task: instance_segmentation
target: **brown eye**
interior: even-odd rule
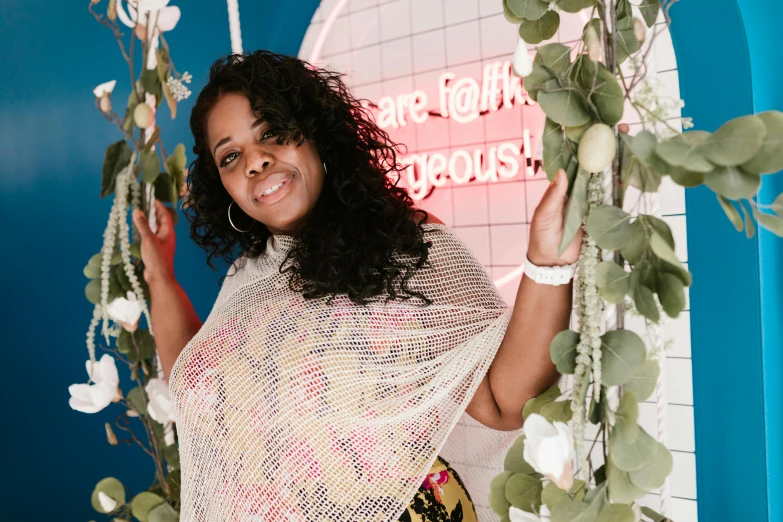
[[[230,163],[233,159],[230,160],[228,159],[237,154],[236,152],[231,152],[225,156],[221,162],[220,167],[223,167]]]

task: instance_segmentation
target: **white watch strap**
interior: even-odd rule
[[[550,267],[540,267],[535,265],[526,258],[524,269],[525,274],[536,283],[555,286],[566,284],[571,281],[575,275],[576,269],[576,263],[570,265]]]

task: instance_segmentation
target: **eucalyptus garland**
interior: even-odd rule
[[[665,176],[686,189],[703,185],[712,190],[731,223],[750,237],[755,233],[755,223],[783,237],[783,194],[768,206],[757,202],[762,176],[783,170],[783,113],[773,111],[732,119],[713,133],[700,130],[682,132],[667,119],[683,102],[663,100],[648,68],[658,35],[671,23],[669,10],[676,0],[644,0],[633,4],[628,0],[502,0],[506,20],[519,26],[520,43],[514,55],[514,67],[531,99],[536,101],[547,117],[543,133],[543,166],[550,180],[562,168],[569,175],[569,198],[561,249],[571,242],[581,227],[585,231],[575,285],[576,330],[560,331],[551,344],[550,355],[559,372],[572,378],[573,386],[568,391],[555,387],[524,405],[525,432],[506,454],[505,471],[491,482],[490,505],[503,521],[534,521],[547,514],[553,522],[661,522],[670,518],[638,503],[644,495],[663,486],[672,470],[672,456],[667,448],[638,425],[638,403],[648,398],[656,388],[663,354],[659,328],[663,315],[676,318],[685,306],[685,288],[692,284],[691,274],[676,257],[674,237],[666,222],[652,214],[626,212],[623,205],[630,186],[642,197],[655,194]],[[556,35],[562,13],[580,13],[590,14],[581,38],[574,46],[544,42]],[[623,316],[629,309],[641,315],[649,326],[650,351],[640,336],[624,328]],[[626,104],[637,112],[644,128],[633,136],[622,124]],[[588,425],[597,436],[588,452],[584,440]],[[540,44],[531,63],[526,44]],[[593,449],[600,440],[603,448],[594,464]],[[682,118],[683,129],[694,126],[689,118]],[[605,311],[614,313],[613,321],[606,321]]]
[[[184,185],[186,161],[184,144],[178,144],[171,155],[166,154],[155,116],[164,99],[174,119],[177,102],[189,97],[190,74],[177,74],[163,33],[173,29],[180,17],[180,8],[168,5],[168,0],[108,0],[99,14],[101,0],[90,0],[88,8],[95,20],[110,30],[130,71],[130,91],[122,118],[112,110],[112,95],[117,81],[105,82],[94,89],[96,107],[105,118],[116,126],[123,137],[106,148],[101,177],[101,197],[114,196],[99,252],[91,257],[84,269],[84,275],[90,280],[84,294],[95,307],[86,336],[88,383],[71,385],[71,408],[86,413],[95,413],[115,403],[122,409],[113,424],[104,424],[107,443],[116,446],[122,444],[136,445],[149,457],[154,468],[154,479],[148,488],[132,495],[119,479],[110,476],[98,481],[90,497],[93,508],[117,521],[172,522],[178,520],[180,479],[178,447],[168,392],[156,353],[148,306],[149,291],[144,281],[139,232],[128,223],[129,213],[139,207],[154,221],[153,203],[156,198],[164,203],[174,219]],[[132,389],[123,395],[116,360],[126,363]],[[138,70],[134,64],[135,46],[140,46],[142,66]],[[96,331],[100,327],[102,342],[96,344]],[[98,360],[96,353],[98,347],[105,352]],[[143,316],[146,328],[140,325]]]

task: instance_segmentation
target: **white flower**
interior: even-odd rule
[[[118,502],[100,490],[98,493],[98,499],[101,507],[104,511],[104,513],[109,513],[113,511],[117,508]]]
[[[86,363],[86,367],[93,384],[74,384],[69,387],[70,397],[69,404],[72,409],[86,413],[95,413],[102,410],[112,402],[121,398],[118,388],[119,380],[114,358],[105,353],[100,360],[93,365],[89,359]]]
[[[121,2],[117,2],[117,15],[126,26],[133,28],[137,25],[146,27],[148,16],[151,16],[152,21],[157,23],[153,29],[151,37],[147,35],[150,41],[149,52],[147,59],[147,69],[154,69],[157,65],[156,51],[159,45],[159,33],[173,30],[179,21],[181,14],[179,7],[173,6],[168,6],[169,0],[139,0],[135,2],[128,2],[128,14],[122,7]]]
[[[150,416],[156,421],[165,425],[169,423],[173,418],[172,404],[170,398],[168,386],[163,379],[154,378],[149,381],[145,387],[149,399],[147,410]]]
[[[127,291],[127,298],[115,298],[112,302],[107,305],[107,312],[110,318],[119,323],[128,331],[132,332],[136,330],[138,322],[143,311],[143,303],[137,299],[133,291]]]
[[[110,95],[115,87],[117,82],[116,80],[111,80],[113,81],[106,82],[99,85],[93,90],[94,95],[99,98]]]
[[[533,63],[531,59],[527,48],[527,44],[523,39],[519,38],[518,43],[513,56],[512,64],[514,73],[518,76],[524,78],[530,75],[533,69]]]
[[[111,104],[110,95],[114,88],[116,84],[116,79],[99,85],[93,91],[94,95],[100,100],[100,108],[103,112],[107,113],[111,111]]]
[[[553,426],[545,418],[537,414],[531,414],[525,421],[523,429],[525,436],[525,443],[523,455],[524,460],[534,468],[537,472],[541,473],[551,480],[560,488],[568,491],[573,483],[573,476],[572,461],[574,457],[574,445],[566,424],[555,421]]]
[[[515,506],[510,506],[509,511],[509,518],[511,522],[541,522],[541,518],[537,515],[514,507]]]

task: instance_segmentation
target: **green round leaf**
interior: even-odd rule
[[[565,330],[560,332],[555,336],[550,345],[550,355],[552,360],[555,364],[559,373],[564,374],[573,374],[576,367],[576,348],[580,337],[578,333],[570,330]]]
[[[668,172],[669,166],[656,155],[657,139],[650,131],[641,131],[633,137],[623,133],[620,134],[623,146],[623,153],[622,176],[627,183],[643,192],[656,192],[660,184],[662,175]]]
[[[557,504],[552,510],[551,522],[594,522],[606,504],[606,487],[602,485],[589,491],[584,497],[584,501],[580,502],[578,496],[573,500],[567,499]]]
[[[109,283],[109,301],[110,301],[116,298],[126,298],[127,294],[126,288],[130,288],[129,282],[124,288],[123,283],[127,281],[127,277],[124,277],[121,282],[120,275],[121,274],[125,276],[123,267],[119,266],[115,266],[111,268]]]
[[[602,381],[604,385],[611,386],[622,385],[633,376],[644,361],[646,356],[646,350],[643,340],[636,334],[628,330],[613,330],[605,333],[601,338],[602,346]]]
[[[704,183],[705,175],[704,173],[689,171],[681,167],[671,167],[669,170],[669,174],[672,180],[677,184],[686,188],[690,188],[698,186]]]
[[[756,116],[764,124],[766,131],[766,135],[763,141],[761,149],[757,152],[755,156],[741,166],[747,172],[763,174],[776,172],[783,169],[783,113],[776,111],[762,112]]]
[[[160,173],[160,162],[156,151],[152,151],[142,150],[140,154],[140,158],[142,173],[142,180],[146,183],[154,183]]]
[[[135,411],[141,415],[146,415],[146,399],[144,395],[145,392],[139,387],[135,387],[128,392],[126,399],[129,404]]]
[[[755,215],[757,220],[760,225],[779,236],[783,236],[783,220],[779,217],[774,215],[757,212]]]
[[[626,443],[631,443],[636,440],[639,432],[638,417],[638,404],[635,397],[631,392],[625,391],[621,399],[616,416],[616,420],[615,429],[618,429],[621,435]]]
[[[559,421],[557,422],[567,423],[572,419],[573,415],[569,399],[565,401],[554,401],[544,405],[541,409],[540,413],[544,418],[550,422]]]
[[[623,63],[627,58],[640,50],[642,44],[636,38],[633,26],[633,18],[631,15],[618,19],[616,27],[617,29],[617,60],[618,64]]]
[[[565,74],[571,64],[571,48],[565,45],[558,43],[549,43],[538,48],[537,53],[534,59],[534,64],[540,64],[556,74],[561,75]]]
[[[614,74],[609,71],[601,64],[597,64],[599,68],[598,73],[597,86],[590,98],[598,110],[602,122],[610,126],[614,126],[622,119],[624,110],[624,92]]]
[[[740,167],[730,166],[726,167],[719,167],[705,175],[705,184],[715,192],[730,199],[735,200],[750,198],[756,194],[760,188],[761,182],[760,175],[746,172]]]
[[[100,196],[102,199],[115,191],[116,179],[118,173],[127,167],[130,162],[132,150],[125,140],[123,139],[108,146],[105,155],[102,170],[102,182]]]
[[[641,280],[641,273],[635,270],[631,275],[631,285],[632,289],[631,294],[637,309],[640,314],[651,321],[657,323],[660,318],[658,307],[652,290],[643,284]]]
[[[588,130],[591,125],[590,123],[584,125],[575,127],[565,127],[565,133],[568,139],[575,143],[579,143],[584,133]]]
[[[92,279],[100,278],[101,274],[101,269],[102,255],[99,253],[93,255],[89,260],[87,264],[83,270],[85,277]]]
[[[641,221],[637,218],[631,225],[631,233],[629,241],[621,250],[621,254],[626,261],[632,265],[635,265],[640,262],[648,246],[648,235]]]
[[[631,216],[620,208],[609,205],[602,205],[590,212],[586,222],[586,228],[588,233],[602,249],[613,250],[620,250],[630,239],[631,235],[630,222]]]
[[[561,255],[576,236],[581,228],[587,208],[587,186],[590,175],[581,169],[580,169],[576,176],[568,203],[566,214],[564,220],[563,233],[557,254]]]
[[[691,277],[689,272],[685,269],[677,258],[671,245],[656,231],[650,237],[650,247],[655,255],[664,262],[669,270],[680,278],[684,285],[690,286],[691,282]]]
[[[609,495],[609,499],[612,504],[618,504],[629,503],[646,495],[647,491],[636,487],[631,481],[628,472],[621,470],[614,464],[612,455],[610,454],[606,469]]]
[[[583,520],[595,520],[595,514],[592,514],[592,519],[588,513],[587,513],[590,507],[587,503],[568,499],[566,498],[565,500],[559,503],[552,509],[551,522],[569,522]]]
[[[530,21],[537,20],[544,16],[548,11],[549,6],[548,3],[542,0],[506,0],[509,10],[516,16]]]
[[[621,470],[630,472],[642,469],[644,465],[651,461],[656,451],[658,443],[648,434],[641,428],[639,428],[638,435],[633,442],[627,442],[619,430],[615,427],[610,434],[609,445],[611,458],[615,465]]]
[[[522,510],[533,513],[539,511],[541,504],[541,494],[543,489],[543,485],[541,479],[535,476],[517,473],[511,476],[506,484],[505,492],[507,500],[515,507]]]
[[[600,522],[635,522],[636,519],[632,507],[626,504],[607,504],[604,508],[599,517]]]
[[[551,80],[546,83],[538,94],[537,100],[548,117],[555,122],[569,127],[584,125],[591,121],[591,116],[582,94],[571,90],[565,90],[568,86],[568,84],[561,88],[557,80]]]
[[[97,305],[101,303],[101,279],[93,279],[85,286],[85,295],[88,301],[92,303]]]
[[[508,5],[508,0],[503,0],[503,13],[506,20],[510,23],[517,25],[521,23],[524,20],[512,12]]]
[[[522,80],[524,88],[527,90],[529,96],[532,100],[537,101],[537,97],[540,89],[548,82],[554,79],[553,74],[544,67],[534,61],[533,68],[531,74],[526,77]]]
[[[672,470],[673,462],[671,453],[663,444],[656,442],[656,450],[651,460],[638,470],[629,472],[629,477],[632,483],[641,489],[651,490],[661,487]]]
[[[563,136],[563,131],[560,125],[547,118],[542,139],[543,147],[543,169],[552,180],[559,169],[565,169],[572,155],[568,145]]]
[[[662,307],[668,316],[674,318],[678,317],[680,312],[685,308],[685,301],[684,286],[681,280],[676,275],[664,272],[658,274],[657,294]]]
[[[692,145],[699,146],[704,145],[708,141],[712,134],[710,132],[699,130],[693,130],[682,133],[680,136],[685,142]]]
[[[512,472],[506,471],[493,478],[490,484],[490,489],[489,504],[493,511],[500,516],[508,516],[509,509],[511,505],[506,499],[505,494],[505,488],[509,479],[513,474]]]
[[[755,226],[749,214],[744,205],[743,206],[740,202],[740,206],[742,210],[744,218],[746,234],[746,237],[750,239],[754,236],[755,232]]]
[[[143,522],[149,522],[150,512],[155,508],[165,502],[165,500],[159,496],[153,493],[144,491],[135,496],[131,502],[131,509],[133,516]]]
[[[536,20],[531,21],[525,20],[520,24],[519,31],[519,36],[527,43],[535,45],[545,40],[551,39],[558,30],[560,23],[560,15],[555,11],[548,11],[542,16]]]
[[[525,439],[524,435],[517,438],[507,453],[504,462],[504,470],[508,472],[534,475],[535,471],[523,458]]]
[[[615,304],[621,303],[630,290],[630,273],[612,261],[604,261],[597,266],[596,273],[596,283],[601,297],[610,303]]]
[[[594,7],[596,4],[595,0],[557,0],[557,6],[565,12],[572,13],[576,13],[582,10],[590,7]]]
[[[556,486],[554,482],[549,482],[544,488],[542,494],[542,503],[544,504],[551,510],[554,506],[563,501],[569,499],[567,492]],[[584,491],[585,482],[581,480],[575,479],[569,493],[573,496],[574,500],[581,501],[584,499],[585,495],[585,489]]]
[[[650,397],[656,386],[660,371],[660,367],[658,362],[654,360],[647,360],[640,366],[634,374],[624,385],[625,392],[631,392],[639,401],[643,401]]]
[[[656,22],[661,5],[660,4],[660,0],[641,0],[643,1],[639,4],[639,8],[643,17],[648,28],[651,28]]]
[[[523,409],[523,419],[526,419],[530,415],[534,413],[539,414],[542,407],[547,404],[557,399],[562,393],[558,386],[553,386],[545,392],[537,397],[532,398],[527,401]]]
[[[669,165],[682,168],[693,172],[706,173],[713,170],[715,166],[705,158],[699,150],[698,146],[687,142],[680,135],[658,143],[656,149],[656,153],[662,160],[666,161]]]
[[[703,155],[714,164],[721,166],[737,166],[749,161],[759,152],[764,142],[766,134],[766,127],[760,118],[751,115],[737,118],[729,121],[722,125],[715,133],[711,135],[700,149]]]
[[[152,509],[149,514],[148,522],[179,522],[179,514],[172,506],[167,503],[163,503]]]
[[[92,507],[97,511],[101,513],[104,513],[98,498],[98,493],[102,492],[111,498],[118,502],[118,506],[124,504],[126,500],[125,491],[124,487],[120,481],[113,477],[107,477],[97,483],[92,493],[91,500]]]
[[[771,207],[774,212],[779,215],[783,215],[783,193],[780,193],[776,198],[772,204]]]

